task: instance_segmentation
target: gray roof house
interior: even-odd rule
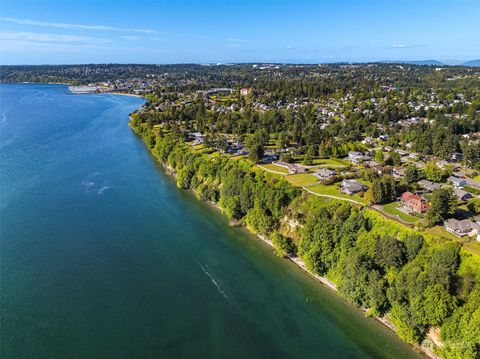
[[[343,193],[350,194],[354,194],[356,193],[365,191],[368,187],[365,185],[353,179],[346,179],[341,182],[341,190]]]
[[[480,225],[468,219],[460,220],[453,219],[449,219],[444,222],[445,229],[449,232],[461,237],[473,235],[477,234],[478,236],[480,229]]]
[[[467,183],[465,179],[452,176],[450,176],[449,178],[448,176],[448,181],[452,183],[454,187],[459,188],[463,188]]]
[[[418,182],[419,186],[424,189],[431,192],[436,189],[440,188],[440,185],[436,183],[426,180],[422,180]]]
[[[469,199],[473,198],[473,195],[470,193],[466,191],[459,189],[454,189],[453,193],[457,198],[460,201],[465,201]]]
[[[475,179],[465,178],[466,186],[472,187],[478,189],[480,189],[480,181],[474,180]]]
[[[325,180],[330,178],[336,175],[336,172],[332,170],[325,168],[320,168],[313,173],[313,175],[321,180]]]

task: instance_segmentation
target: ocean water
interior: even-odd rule
[[[365,318],[363,314],[289,262],[275,256],[270,248],[241,229],[229,227],[227,221],[214,208],[194,198],[191,193],[177,189],[174,182],[158,167],[141,142],[128,127],[128,114],[143,104],[142,98],[110,95],[68,95],[64,85],[0,85],[0,358],[397,358],[421,357],[376,320]]]

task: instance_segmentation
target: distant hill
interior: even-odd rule
[[[436,60],[425,60],[407,61],[403,61],[399,60],[397,61],[388,60],[384,61],[380,61],[381,63],[396,64],[402,64],[421,65],[430,65],[440,66],[445,65],[441,62]]]
[[[480,59],[475,59],[477,60],[473,60],[465,62],[461,65],[465,66],[469,66],[480,67]]]

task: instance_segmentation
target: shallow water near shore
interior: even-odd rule
[[[154,161],[139,138],[128,128],[128,114],[143,104],[142,98],[113,95],[66,95],[67,85],[0,85],[0,217],[0,357],[7,358],[410,358],[421,357],[383,325],[363,314],[291,263],[274,255],[271,248],[242,229],[229,227],[227,221],[217,210],[195,198],[192,193],[177,189],[174,182]]]

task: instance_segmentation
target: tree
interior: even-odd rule
[[[409,234],[405,237],[404,241],[406,248],[406,252],[408,260],[411,261],[414,259],[421,249],[424,241],[423,236],[416,234]]]
[[[277,254],[282,257],[287,257],[291,255],[295,254],[295,246],[290,239],[282,235],[275,231],[275,232],[272,233],[270,237],[273,245]]]
[[[440,217],[444,219],[449,216],[453,215],[456,211],[457,207],[457,202],[455,197],[451,188],[439,188],[434,190],[432,194],[432,198],[430,204],[430,209],[427,214],[430,224],[438,223]],[[433,223],[430,221],[435,221]]]
[[[375,152],[374,160],[378,163],[381,164],[383,164],[384,160],[384,155],[381,149],[380,149]]]
[[[397,152],[392,152],[389,158],[389,162],[391,162],[391,164],[397,166],[401,164],[401,157],[399,153]]]
[[[313,163],[314,150],[313,146],[310,146],[307,151],[304,158],[303,163],[305,165],[312,165]]]
[[[387,203],[395,200],[397,193],[397,185],[392,175],[387,175],[377,179],[373,182],[371,187],[373,199],[373,203],[381,204],[382,203]]]
[[[405,178],[408,184],[411,184],[416,182],[420,179],[419,172],[416,166],[412,164],[408,166],[407,167],[405,171]]]
[[[264,153],[264,149],[262,145],[259,143],[254,143],[249,149],[249,158],[252,162],[256,163],[260,161],[263,157]]]
[[[427,162],[425,166],[424,171],[426,179],[430,181],[439,182],[442,180],[443,176],[443,171],[433,162]]]
[[[480,214],[480,199],[478,198],[474,198],[469,201],[468,200],[467,208],[469,211],[475,214]]]
[[[395,238],[388,236],[381,236],[376,239],[375,257],[375,261],[378,265],[386,270],[392,267],[399,268],[405,263],[406,255],[406,251],[405,244]]]

